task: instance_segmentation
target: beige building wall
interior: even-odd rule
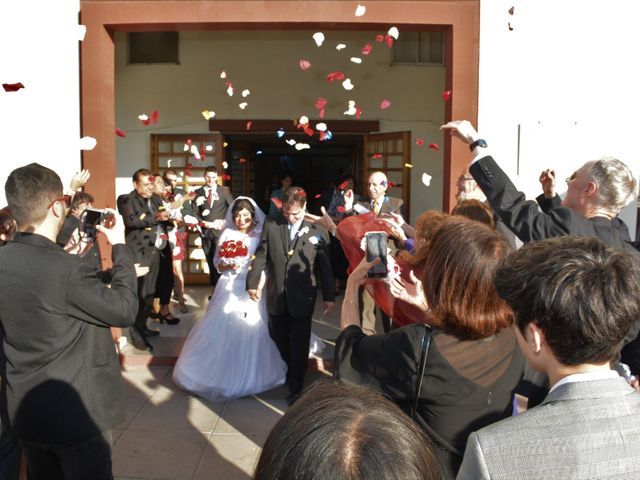
[[[130,190],[130,175],[137,168],[149,166],[150,133],[208,133],[208,123],[201,114],[202,110],[214,110],[218,119],[294,119],[306,114],[311,119],[318,118],[314,103],[319,96],[328,99],[325,121],[331,130],[331,120],[354,120],[344,114],[349,100],[355,100],[363,110],[362,120],[379,120],[382,132],[410,130],[413,138],[425,138],[425,146],[417,146],[412,139],[411,201],[413,218],[426,209],[440,209],[442,205],[443,161],[442,152],[428,149],[428,143],[441,143],[442,137],[438,129],[444,119],[444,102],[441,95],[444,88],[445,66],[409,66],[391,65],[390,51],[386,44],[375,42],[375,35],[387,32],[328,31],[323,46],[317,47],[312,37],[314,31],[228,31],[224,32],[180,32],[180,65],[127,65],[127,35],[116,33],[116,125],[127,132],[126,138],[117,138],[117,160],[118,194]],[[338,82],[328,83],[325,76],[331,71],[343,71],[356,87],[349,92]],[[137,118],[139,114],[160,111],[158,125],[143,126]],[[434,177],[431,186],[426,188],[421,181],[422,171]],[[231,81],[235,89],[234,97],[227,96],[225,81]],[[299,65],[299,59],[307,59],[313,66],[304,72]],[[367,57],[360,53],[366,43],[373,45],[373,50]],[[383,100],[391,101],[391,107],[382,111],[379,104]],[[362,57],[362,64],[350,62],[351,57]],[[247,88],[252,93],[244,99],[240,93]],[[244,101],[249,104],[244,111],[237,105]],[[229,77],[224,80],[219,77],[223,69]],[[347,47],[340,51],[335,48],[340,42]]]

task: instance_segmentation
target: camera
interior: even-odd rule
[[[101,225],[107,228],[113,227],[115,220],[113,213],[106,210],[87,208],[84,212],[81,218],[81,229],[84,234],[90,238],[95,239],[96,233],[96,225]]]
[[[365,234],[366,244],[366,257],[368,262],[372,261],[376,258],[380,258],[381,262],[378,264],[371,267],[367,274],[368,278],[383,278],[387,276],[387,236],[385,232],[381,231],[372,231]]]

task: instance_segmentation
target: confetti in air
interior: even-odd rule
[[[355,101],[351,100],[349,100],[348,103],[348,108],[344,113],[344,115],[350,115],[352,116],[356,114],[356,105]]]
[[[362,63],[362,59],[358,57],[351,57],[350,61],[357,64],[361,64]]]
[[[373,48],[374,47],[370,44],[366,44],[361,51],[362,55],[366,55],[365,56],[370,54]]]
[[[238,105],[240,109],[241,109],[243,110],[247,108],[248,104],[247,102],[243,102]]]
[[[202,114],[205,119],[208,120],[215,117],[215,112],[210,110],[206,110],[202,111]]]
[[[450,99],[452,94],[451,90],[448,90],[442,93],[442,98],[446,101]]]
[[[282,138],[285,134],[285,131],[281,128],[276,131],[276,134],[278,138]]]
[[[432,178],[430,175],[425,172],[425,173],[422,174],[422,182],[425,186],[429,187],[431,182]]]
[[[323,132],[327,130],[327,126],[326,123],[317,123],[315,127],[316,130],[319,131]]]
[[[226,79],[227,77],[226,71],[223,70],[220,74],[220,78],[222,79]]]
[[[16,92],[20,90],[21,89],[25,88],[23,84],[20,82],[16,83],[10,83],[12,84],[7,83],[3,83],[2,86],[6,93],[7,92]]]
[[[424,139],[420,138],[416,138],[415,140],[415,144],[419,146],[423,146],[425,142]]]
[[[97,142],[95,138],[88,136],[86,136],[81,138],[79,142],[79,146],[80,150],[93,150],[97,144]]]
[[[292,139],[287,139],[286,142],[288,145],[292,146],[296,144],[297,143],[296,140]]]
[[[413,168],[413,165],[409,163],[405,163],[404,166],[407,168]]]
[[[336,50],[340,51],[346,48],[346,45],[342,43],[341,43],[336,46]]]
[[[116,127],[115,131],[116,135],[123,138],[126,137],[126,133],[121,129]]]
[[[248,89],[244,89],[241,94],[243,98],[244,97],[245,98],[250,95],[250,90]]]
[[[323,33],[321,32],[315,32],[312,37],[314,40],[317,46],[320,47],[323,43],[325,39],[325,37]]]
[[[310,145],[306,143],[297,143],[295,146],[296,150],[300,151],[301,150],[310,149]]]
[[[399,32],[398,28],[394,26],[395,27],[391,27],[388,31],[387,34],[396,40],[397,40],[399,36]]]
[[[247,121],[246,125],[246,129],[247,131],[251,129],[252,125],[252,121]]]
[[[360,17],[364,15],[366,12],[366,6],[358,4],[356,9],[355,14],[356,17]]]
[[[342,85],[345,90],[349,91],[353,89],[354,88],[354,84],[352,83],[351,79],[348,78],[342,82]]]
[[[431,150],[439,151],[439,147],[438,145],[434,143],[430,143],[428,146],[428,148],[433,149]]]
[[[380,109],[384,109],[383,110],[388,108],[391,106],[391,102],[385,99],[386,100],[382,100],[380,104]]]
[[[299,65],[302,70],[306,70],[310,68],[311,67],[311,63],[308,60],[302,59],[300,60],[299,61]]]

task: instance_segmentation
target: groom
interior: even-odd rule
[[[317,289],[315,272],[316,268],[321,278],[325,312],[334,307],[334,280],[328,252],[329,233],[322,227],[305,221],[306,194],[301,187],[291,187],[284,192],[282,211],[269,218],[264,225],[260,243],[249,269],[247,280],[247,292],[253,300],[258,301],[262,293],[259,288],[261,273],[267,269],[267,303],[269,314],[269,332],[288,367],[286,382],[289,388],[287,400],[290,404],[296,399],[302,389],[308,358],[312,316],[315,304]]]

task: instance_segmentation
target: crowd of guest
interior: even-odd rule
[[[371,172],[364,196],[358,196],[353,176],[347,174],[337,183],[320,216],[307,213],[307,193],[286,173],[271,193],[269,217],[249,197],[234,198],[212,165],[203,171],[204,184],[191,192],[178,186],[178,173],[168,168],[160,174],[141,168],[132,175],[133,191],[117,198],[117,210],[94,210],[94,198],[82,189],[90,177],[86,170],[75,176],[67,195],[56,172],[35,163],[13,170],[4,187],[9,207],[0,210],[0,316],[3,338],[0,407],[0,477],[16,480],[22,450],[31,478],[111,478],[111,430],[121,417],[121,374],[113,341],[124,327],[134,348],[153,351],[151,318],[173,326],[181,321],[170,308],[173,293],[180,311],[186,314],[183,267],[189,230],[199,235],[214,292],[207,312],[219,334],[221,327],[237,354],[248,331],[237,325],[260,323],[264,328],[253,331],[251,352],[232,361],[243,366],[229,386],[211,374],[225,359],[201,354],[173,378],[181,387],[200,395],[210,391],[231,398],[285,383],[290,407],[268,436],[254,474],[255,479],[336,478],[632,478],[640,473],[640,396],[636,377],[640,374],[640,255],[618,213],[639,194],[637,183],[626,164],[609,158],[588,162],[567,179],[567,194],[561,200],[552,169],[541,172],[542,196],[529,202],[491,157],[488,144],[468,121],[455,121],[441,128],[470,146],[472,161],[458,178],[458,203],[450,213],[426,211],[411,225],[404,216],[403,201],[389,195],[390,182],[383,172]],[[334,380],[313,384],[303,389],[317,287],[322,290],[325,313],[333,308],[335,295],[344,295],[334,357]],[[362,239],[380,230],[386,234],[386,252],[373,256]],[[232,241],[246,246],[231,259],[220,251]],[[101,234],[112,247],[109,269],[97,238]],[[529,400],[527,409],[518,412],[516,393]],[[232,313],[218,302],[237,305],[242,311]],[[269,370],[270,380],[265,384],[258,373]],[[199,334],[186,343],[202,343]]]

